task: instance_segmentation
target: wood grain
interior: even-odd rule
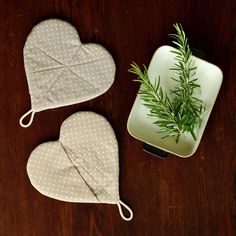
[[[236,75],[235,71],[236,65],[236,5],[234,0],[207,0],[191,1],[187,0],[151,1],[138,0],[120,1],[91,0],[78,1],[74,0],[34,1],[1,0],[0,15],[0,108],[1,112],[0,121],[0,236],[91,236],[95,235],[112,236],[139,236],[224,235],[236,235]],[[191,158],[183,159],[173,156],[166,160],[157,159],[143,152],[141,143],[129,136],[126,127],[126,122],[137,92],[138,85],[132,82],[132,76],[126,72],[131,61],[148,65],[155,50],[163,44],[170,44],[168,33],[173,32],[172,23],[181,22],[188,35],[192,46],[202,50],[207,54],[209,61],[216,64],[223,70],[224,78],[222,87],[198,150]],[[120,194],[122,199],[131,206],[134,212],[134,220],[128,223],[122,220],[115,205],[84,204],[66,203],[51,199],[42,195],[31,186],[26,173],[26,164],[30,153],[40,143],[58,138],[59,129],[63,120],[75,111],[92,110],[104,115],[111,122],[117,135],[120,151]],[[115,81],[111,89],[105,94],[91,101],[67,107],[44,111],[37,114],[33,125],[26,129],[19,127],[18,119],[31,106],[24,69],[22,51],[26,38],[33,26],[42,20],[53,17],[68,20],[78,29],[82,42],[93,42],[102,44],[110,51],[114,58],[117,68]]]

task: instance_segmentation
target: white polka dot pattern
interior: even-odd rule
[[[45,143],[38,146],[31,154],[27,164],[27,172],[33,186],[40,192],[46,196],[60,200],[71,202],[109,203],[116,204],[120,201],[118,186],[119,171],[118,158],[118,144],[113,129],[105,118],[93,112],[77,112],[65,120],[61,126],[60,137],[58,141]]]
[[[102,94],[108,90],[114,81],[115,71],[115,65],[112,57],[101,45],[95,44],[82,44],[75,28],[67,22],[56,19],[51,19],[42,22],[35,26],[27,38],[24,48],[24,62],[31,100],[32,110],[35,112],[82,102],[92,99]]]

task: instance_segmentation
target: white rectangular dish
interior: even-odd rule
[[[142,104],[142,101],[139,95],[137,95],[128,119],[127,126],[128,132],[135,138],[157,148],[184,158],[191,156],[196,150],[199,145],[202,136],[208,120],[222,83],[223,78],[223,74],[220,68],[215,65],[194,56],[192,56],[197,67],[196,76],[201,87],[201,88],[196,96],[202,99],[206,106],[206,111],[203,117],[201,127],[194,130],[198,140],[195,141],[190,134],[186,133],[180,137],[179,141],[177,144],[174,138],[170,138],[170,137],[162,139],[163,134],[158,133],[160,130],[158,126],[153,124],[154,120],[148,117],[149,110]],[[151,81],[154,81],[160,74],[161,84],[162,88],[169,92],[174,82],[171,78],[174,72],[169,69],[174,66],[173,65],[175,61],[175,55],[169,51],[176,49],[169,46],[163,46],[158,48],[154,54],[148,69],[148,73]]]

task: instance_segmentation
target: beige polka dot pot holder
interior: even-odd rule
[[[125,220],[131,220],[133,216],[132,210],[120,200],[119,193],[119,183],[118,144],[113,130],[107,120],[102,116],[92,112],[79,112],[72,115],[64,121],[61,127],[59,140],[51,142],[43,143],[34,149],[29,158],[27,165],[27,172],[32,184],[38,191],[47,196],[56,199],[64,201],[73,202],[100,203],[117,204],[121,217]],[[129,213],[129,217],[125,216],[122,211],[122,206],[126,208]]]
[[[115,74],[115,65],[112,56],[101,45],[89,43],[90,44],[82,44],[75,28],[67,22],[56,19],[50,19],[42,22],[35,26],[27,38],[24,48],[24,63],[25,69],[31,101],[31,109],[22,116],[20,120],[20,126],[27,127],[32,123],[35,113],[44,110],[78,103],[90,100],[106,92],[113,83]],[[24,124],[24,118],[29,115],[31,116],[28,124]]]

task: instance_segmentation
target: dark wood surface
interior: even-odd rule
[[[137,0],[121,1],[60,1],[0,0],[0,11],[0,128],[0,236],[68,236],[72,235],[87,236],[91,235],[118,236],[198,235],[236,235],[236,76],[235,72],[236,64],[236,21],[236,2],[232,0],[197,0],[141,1]],[[180,21],[189,37],[191,45],[206,52],[209,61],[219,66],[224,72],[223,84],[198,150],[191,158],[184,159],[173,156],[166,160],[155,158],[142,151],[142,143],[132,138],[127,132],[126,123],[139,86],[132,82],[132,77],[127,71],[131,61],[148,65],[154,52],[159,46],[171,43],[167,33],[173,32],[172,24]],[[63,120],[75,111],[92,110],[104,115],[111,122],[117,135],[120,153],[120,197],[134,210],[134,218],[130,223],[121,220],[116,205],[85,204],[65,203],[45,197],[32,187],[26,174],[26,164],[31,151],[39,144],[46,141],[58,139],[59,129]],[[26,129],[19,127],[18,119],[30,106],[30,99],[24,70],[22,50],[27,36],[34,25],[43,20],[54,17],[67,20],[78,29],[82,42],[93,42],[102,44],[111,52],[116,63],[117,70],[114,84],[107,93],[91,101],[71,106],[39,112],[32,126]]]

